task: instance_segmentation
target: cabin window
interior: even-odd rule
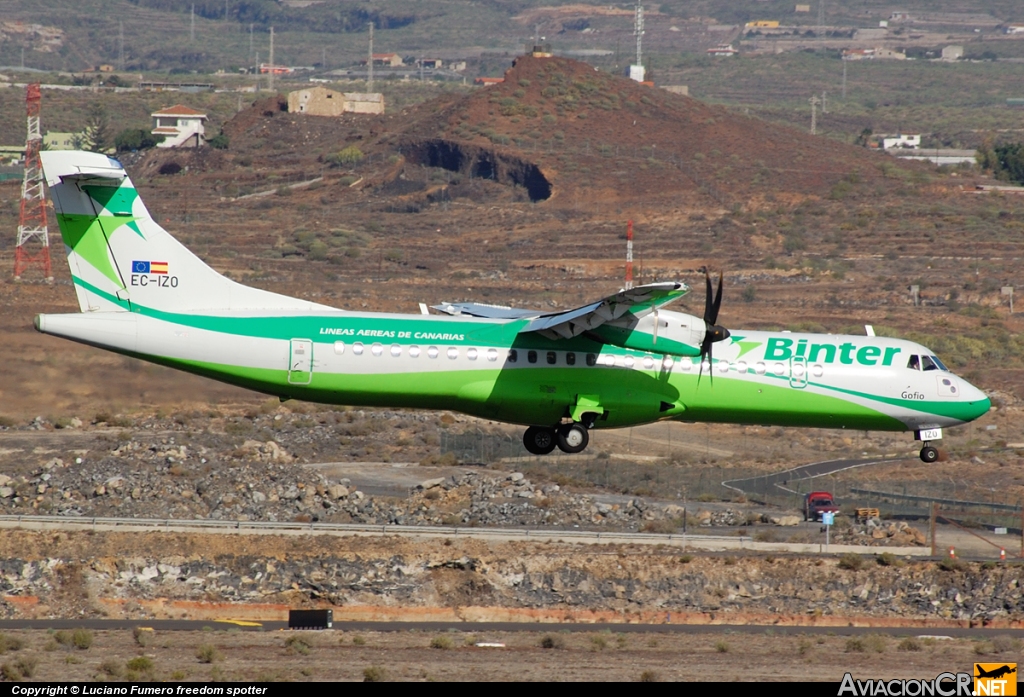
[[[487,350],[487,360],[493,362],[497,360],[498,354],[497,350],[493,348]]]
[[[529,350],[527,356],[528,362],[532,364],[537,363],[537,352],[534,350]]]
[[[575,353],[571,352],[566,352],[566,364],[571,366],[576,364],[576,358]]]
[[[920,370],[920,357],[917,355],[910,355],[907,366],[909,369],[916,370]]]
[[[597,364],[597,354],[587,353],[586,356],[586,364],[592,367]]]
[[[649,356],[643,357],[643,364],[644,368],[649,370],[654,368],[654,359]]]
[[[738,373],[745,374],[747,373],[748,367],[746,363],[742,361],[735,363],[736,369]]]
[[[780,376],[784,375],[786,369],[785,364],[777,361],[774,365],[773,370],[774,374]]]
[[[360,342],[355,342],[352,346],[353,353],[356,355],[361,355],[364,351],[364,345]]]
[[[428,357],[432,359],[436,359],[439,354],[439,349],[434,346],[430,346],[427,351]]]
[[[623,363],[626,368],[633,368],[635,361],[632,356],[628,356],[624,359]]]
[[[338,355],[344,354],[345,350],[345,343],[340,341],[334,343],[334,352]]]
[[[693,362],[691,358],[687,357],[680,358],[680,366],[682,370],[687,371],[691,370],[693,366]]]
[[[518,359],[518,353],[516,349],[511,349],[508,353],[507,361],[510,363],[515,363]]]
[[[757,362],[754,367],[755,373],[758,375],[764,375],[767,369],[765,364],[762,362]]]
[[[376,342],[371,345],[371,353],[375,356],[380,357],[383,353],[383,348],[382,343]]]
[[[615,359],[613,355],[609,354],[601,355],[600,362],[604,365],[609,367],[613,367],[615,363]]]
[[[467,358],[470,360],[476,360],[478,356],[478,350],[475,348],[471,348],[467,350]]]
[[[555,365],[557,361],[557,356],[556,352],[552,351],[548,351],[546,354],[546,362],[550,365]]]
[[[402,347],[397,344],[393,344],[390,349],[390,353],[392,357],[400,357],[402,352]]]
[[[408,353],[411,358],[417,358],[421,354],[421,350],[419,346],[413,345],[409,347]]]
[[[819,378],[823,376],[824,369],[822,364],[816,364],[812,366],[811,371],[814,376]]]
[[[674,365],[674,361],[672,357],[666,356],[662,362],[662,366],[664,370],[671,370]]]
[[[447,358],[454,360],[458,358],[459,352],[458,348],[454,347],[449,347],[446,352]]]
[[[723,361],[718,362],[717,367],[721,373],[726,373],[730,370],[730,365],[728,361]]]

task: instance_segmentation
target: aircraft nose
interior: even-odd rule
[[[979,418],[987,413],[991,407],[991,400],[983,391],[976,387],[965,381],[962,387],[962,395],[968,399],[966,403],[969,408],[968,420],[973,420]]]

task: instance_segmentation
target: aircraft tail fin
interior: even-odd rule
[[[215,271],[174,238],[153,219],[121,164],[103,154],[75,151],[43,151],[41,155],[45,179],[49,187],[79,302],[82,311],[133,311],[133,305],[166,312],[184,312],[210,310],[279,309],[305,310],[325,308],[320,305],[241,285]]]

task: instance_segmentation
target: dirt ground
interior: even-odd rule
[[[4,664],[15,664],[26,655],[39,660],[31,680],[67,681],[135,679],[205,681],[363,681],[368,670],[388,681],[706,681],[840,681],[847,670],[856,678],[932,678],[944,671],[971,671],[979,652],[993,651],[992,641],[908,639],[882,634],[853,638],[823,635],[779,636],[770,634],[708,634],[561,633],[554,627],[533,632],[499,633],[455,632],[440,634],[410,631],[353,633],[346,631],[304,632],[258,632],[210,628],[210,632],[140,632],[142,647],[130,631],[91,631],[92,645],[84,650],[61,645],[45,631],[13,631],[6,635],[23,640],[25,648],[0,657]],[[142,656],[150,658],[151,670],[129,670],[125,664]],[[1002,641],[1011,652],[989,660],[1013,660],[1011,639]],[[501,643],[503,648],[486,648],[473,646],[476,642]],[[203,651],[214,660],[205,664],[197,655]],[[557,647],[541,648],[546,638]]]

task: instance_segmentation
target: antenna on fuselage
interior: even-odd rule
[[[633,288],[633,221],[629,220],[627,224],[627,240],[626,255],[625,280],[624,289],[629,290]]]

